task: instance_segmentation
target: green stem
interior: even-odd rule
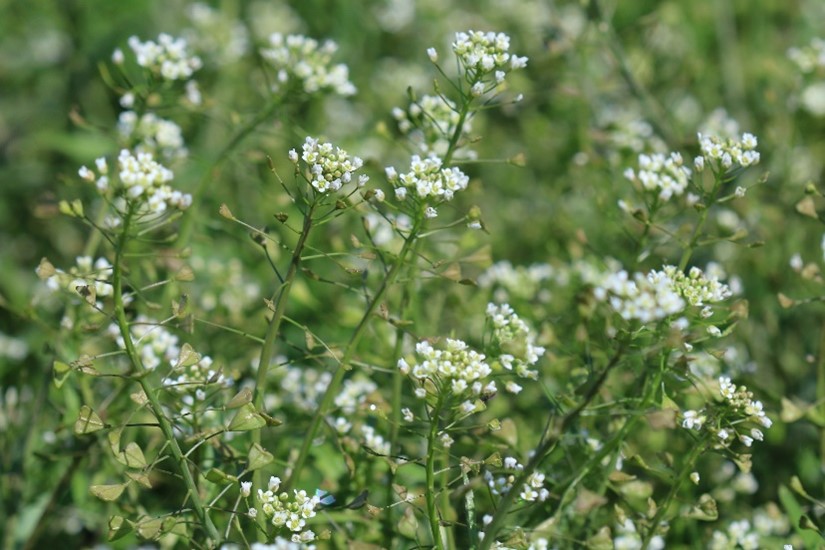
[[[536,449],[532,457],[525,466],[521,473],[512,485],[512,487],[501,499],[490,523],[485,530],[485,536],[480,545],[478,550],[488,550],[495,541],[499,530],[504,526],[507,514],[513,505],[521,487],[533,473],[548,453],[593,400],[606,381],[608,375],[619,362],[627,348],[629,338],[621,341],[619,347],[598,378],[591,386],[578,406],[563,417],[558,426]]]
[[[427,441],[426,479],[427,489],[426,496],[427,513],[434,544],[437,550],[444,550],[444,543],[441,533],[441,529],[436,502],[438,493],[435,486],[435,466],[437,450],[436,447],[439,428],[439,421],[441,410],[443,403],[443,392],[439,392],[438,398],[430,419],[430,428]]]
[[[281,103],[273,99],[269,104],[235,134],[233,138],[227,143],[210,164],[201,178],[196,189],[193,194],[193,201],[185,218],[181,224],[177,244],[177,249],[183,249],[189,244],[197,215],[197,207],[200,201],[198,200],[206,190],[207,186],[213,179],[215,169],[234,151],[236,147],[263,123],[270,119],[274,112]]]
[[[684,271],[695,249],[702,230],[707,219],[710,208],[715,201],[721,187],[723,176],[722,174],[716,174],[715,179],[714,186],[700,214],[699,219],[684,250],[679,263],[679,270]]]
[[[588,460],[568,485],[559,500],[559,504],[553,516],[558,524],[559,516],[573,497],[575,490],[580,482],[596,467],[601,464],[604,458],[611,455],[623,442],[626,437],[641,419],[645,417],[644,413],[652,404],[653,399],[661,383],[667,361],[668,354],[664,354],[661,359],[656,376],[651,384],[649,376],[645,376],[644,389],[642,393],[641,404],[636,409],[639,413],[629,418],[612,438],[604,444],[601,449]],[[605,478],[602,482],[602,487],[604,487]]]
[[[403,386],[403,375],[399,369],[395,368],[392,373],[390,426],[389,441],[392,455],[397,453],[397,447],[401,421],[402,421],[401,402]],[[393,486],[395,481],[395,473],[391,470],[386,473],[389,477],[386,485],[385,502],[386,507],[383,517],[383,528],[384,544],[386,548],[391,548],[396,534],[391,505],[394,499],[395,491]],[[405,332],[399,327],[396,331],[396,340],[393,351],[392,357],[396,358],[401,355]]]
[[[421,228],[421,220],[419,220],[406,239],[397,257],[395,262],[368,304],[367,308],[353,332],[346,346],[341,360],[324,394],[303,441],[299,454],[294,464],[292,472],[285,484],[285,490],[290,490],[299,479],[320,424],[330,407],[347,371],[351,368],[350,363],[370,318],[384,296],[385,292],[394,282],[404,263]]]
[[[694,469],[695,463],[698,458],[705,450],[705,445],[700,443],[694,446],[685,461],[679,476],[675,479],[665,500],[658,505],[657,511],[651,522],[650,527],[645,536],[642,542],[642,550],[647,548],[651,540],[656,533],[659,525],[666,512],[681,486],[686,480]]]
[[[301,261],[301,256],[311,230],[313,221],[312,216],[317,203],[313,200],[304,218],[303,228],[294,249],[288,269],[274,305],[274,310],[267,329],[259,360],[254,392],[253,402],[257,410],[262,410],[264,405],[264,397],[266,390],[267,375],[275,352],[275,346],[280,333],[280,327],[283,320],[287,302]],[[264,486],[264,469],[258,469],[253,474],[253,486],[260,488]],[[262,437],[262,429],[252,431],[253,444],[261,445]],[[264,515],[259,513],[258,524],[266,531]]]
[[[142,364],[140,357],[132,340],[129,323],[126,317],[122,294],[123,274],[122,258],[129,234],[131,222],[134,215],[134,207],[130,208],[124,217],[122,230],[116,248],[112,279],[114,304],[114,311],[117,324],[124,341],[124,347],[137,377],[136,379],[147,398],[150,409],[157,420],[188,490],[194,510],[201,524],[208,536],[217,547],[221,541],[221,536],[208,514],[200,495],[186,459],[174,434],[171,424],[164,414],[159,399],[145,377],[146,371]]]
[[[816,394],[817,402],[821,404],[818,406],[821,413],[825,415],[825,326],[823,326],[820,344],[820,358],[817,364],[817,371]],[[821,464],[825,465],[825,428],[820,428],[820,460]]]

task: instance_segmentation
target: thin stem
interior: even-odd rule
[[[187,215],[181,224],[177,241],[177,248],[181,249],[186,247],[189,243],[197,216],[198,199],[202,196],[214,176],[213,172],[235,149],[238,145],[262,124],[269,119],[280,104],[279,100],[272,99],[269,104],[235,134],[233,138],[227,143],[210,164],[201,178],[193,195],[194,200]]]
[[[334,373],[332,378],[324,393],[321,401],[305,436],[298,456],[295,462],[290,476],[284,485],[286,490],[291,489],[299,478],[322,420],[329,409],[346,373],[351,367],[352,358],[370,318],[383,298],[386,291],[393,283],[400,271],[421,227],[421,221],[413,228],[404,243],[392,267],[383,279],[381,284],[369,302],[366,310],[354,330],[346,347],[340,362]]]
[[[591,386],[578,406],[563,417],[558,426],[536,449],[533,455],[513,484],[511,490],[504,494],[492,519],[485,532],[485,536],[480,545],[478,550],[488,550],[495,541],[497,533],[503,526],[506,520],[506,516],[515,501],[515,497],[519,493],[518,488],[522,486],[533,473],[549,451],[554,447],[562,436],[596,396],[607,379],[608,375],[620,361],[627,348],[629,338],[624,338],[620,343],[618,348],[598,378]]]
[[[818,407],[821,412],[825,414],[825,326],[823,326],[820,344],[820,357],[817,363],[817,371],[816,394],[817,402],[819,403]],[[825,465],[825,428],[820,428],[820,462]]]
[[[642,550],[646,549],[654,535],[656,534],[658,526],[678,491],[693,470],[695,463],[698,458],[705,450],[705,445],[700,443],[694,446],[683,464],[682,470],[674,481],[667,496],[663,502],[659,503],[657,511],[650,524],[650,527],[642,542]]]
[[[253,401],[256,409],[263,410],[268,371],[275,352],[275,345],[280,333],[280,327],[283,320],[287,301],[301,261],[301,256],[311,230],[313,221],[312,216],[317,203],[313,200],[304,218],[303,228],[293,252],[289,267],[278,294],[261,351],[256,378]],[[257,487],[264,487],[264,474],[262,469],[257,469],[253,475],[253,484]],[[262,437],[262,429],[252,431],[253,444],[261,445]],[[258,517],[258,522],[265,534],[265,521],[262,513]]]
[[[443,392],[439,392],[436,404],[430,418],[430,428],[427,440],[426,478],[427,490],[425,495],[427,508],[427,513],[434,544],[437,550],[444,550],[444,542],[441,535],[441,529],[436,502],[438,493],[435,486],[435,464],[437,451],[436,446],[439,427],[439,421],[441,409],[443,402]]]
[[[216,545],[220,545],[221,536],[208,514],[200,495],[186,459],[174,434],[171,424],[164,414],[162,407],[153,389],[143,375],[145,370],[131,337],[130,327],[125,312],[122,289],[123,279],[123,270],[122,259],[135,209],[131,207],[124,217],[122,230],[116,246],[112,280],[115,316],[123,340],[126,353],[137,376],[137,381],[147,398],[150,409],[157,420],[163,434],[180,471],[190,496],[195,513],[208,536]]]
[[[706,222],[711,205],[714,203],[717,195],[722,186],[721,184],[723,179],[721,174],[716,174],[715,179],[714,186],[702,211],[695,227],[680,259],[679,266],[680,271],[684,271],[695,249],[702,230]]]

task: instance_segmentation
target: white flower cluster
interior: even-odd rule
[[[105,297],[113,295],[113,287],[109,281],[113,272],[112,265],[104,258],[99,258],[93,262],[91,256],[81,256],[76,258],[76,266],[71,267],[68,272],[56,268],[53,274],[46,279],[46,286],[51,290],[56,291],[60,289],[66,289],[73,292],[78,292],[87,287],[91,287],[86,292],[93,290],[95,297]],[[98,307],[103,307],[98,302]]]
[[[165,361],[171,365],[175,364],[180,354],[179,339],[156,321],[140,314],[131,324],[130,330],[131,338],[137,349],[143,367],[147,370],[154,370]],[[125,349],[125,342],[118,326],[113,323],[108,327],[108,333],[121,349]]]
[[[713,276],[707,275],[697,267],[692,267],[687,276],[674,266],[665,265],[661,271],[651,270],[646,276],[637,272],[631,276],[624,270],[605,273],[582,269],[582,278],[595,286],[594,295],[598,300],[608,300],[612,307],[626,320],[636,319],[645,322],[657,321],[682,312],[689,306],[701,307],[701,316],[706,319],[714,313],[708,304],[721,301],[731,296],[731,289]],[[680,321],[677,326],[686,324]]]
[[[333,376],[329,372],[303,367],[287,367],[285,376],[280,383],[281,392],[276,392],[278,398],[274,403],[267,403],[267,408],[281,408],[284,403],[290,404],[303,411],[312,412],[318,408],[321,399]]]
[[[421,360],[411,367],[402,357],[398,362],[398,367],[404,375],[409,374],[421,383],[430,382],[441,391],[450,391],[455,397],[462,398],[476,397],[495,394],[497,390],[494,381],[484,382],[492,372],[492,368],[485,362],[486,356],[471,349],[466,343],[460,340],[447,338],[442,349],[434,348],[428,341],[421,341],[416,346],[416,353]],[[477,405],[468,399],[462,405],[462,412],[468,414],[475,411]],[[425,398],[428,394],[424,386],[416,389],[416,397]]]
[[[495,263],[482,273],[477,280],[479,287],[487,289],[494,288],[493,296],[497,302],[506,302],[512,298],[545,302],[549,301],[550,294],[543,286],[546,282],[552,280],[562,285],[566,284],[568,280],[568,273],[545,263],[539,263],[526,266],[514,266],[508,261],[504,260]]]
[[[631,519],[625,517],[623,520],[617,523],[613,543],[614,550],[640,550],[643,546],[642,538],[635,525]],[[661,550],[665,548],[664,541],[660,535],[655,535],[650,541],[647,547],[651,550]]]
[[[600,300],[608,300],[613,309],[625,320],[638,320],[645,323],[660,320],[664,318],[681,312],[685,307],[685,302],[674,289],[667,278],[658,276],[658,272],[652,271],[653,277],[637,272],[631,276],[624,269],[616,272],[607,274],[597,285],[594,290],[595,297]]]
[[[355,95],[356,89],[349,80],[348,67],[343,64],[331,65],[331,58],[338,48],[334,41],[328,40],[321,44],[314,39],[299,35],[284,35],[280,33],[275,33],[269,36],[270,47],[261,50],[262,57],[271,63],[277,71],[277,83],[273,91],[277,91],[292,80],[297,80],[305,92],[311,94],[329,90],[341,96]]]
[[[142,199],[152,212],[159,214],[165,211],[169,207],[177,208],[182,210],[191,205],[192,196],[173,189],[166,183],[173,179],[172,171],[155,161],[152,154],[147,152],[139,152],[135,155],[127,149],[122,149],[118,158],[119,180],[123,185],[126,196],[130,199]]]
[[[183,34],[195,50],[206,54],[220,64],[228,63],[236,61],[245,55],[249,47],[249,33],[246,27],[241,21],[230,18],[223,13],[202,2],[196,2],[188,6],[186,10],[187,17],[194,27]]]
[[[654,154],[650,155],[642,154],[638,156],[638,172],[631,168],[625,169],[624,176],[630,181],[641,185],[644,190],[657,192],[660,199],[667,201],[674,195],[679,196],[683,194],[689,182],[691,170],[683,165],[683,160],[679,152],[673,152],[666,156],[662,154]]]
[[[744,386],[737,386],[732,383],[730,378],[721,376],[718,380],[720,393],[723,398],[730,406],[732,410],[743,415],[752,422],[757,423],[766,428],[771,428],[772,422],[765,413],[761,401],[753,400],[753,394]],[[761,432],[753,437],[761,441]]]
[[[360,428],[364,439],[364,445],[376,453],[382,455],[389,455],[391,451],[391,447],[390,442],[385,440],[383,436],[377,433],[373,427],[365,424]]]
[[[182,38],[176,38],[161,32],[157,42],[150,41],[142,42],[135,36],[131,36],[128,40],[128,44],[135,54],[139,65],[159,74],[167,80],[188,80],[194,73],[202,67],[202,63],[199,57],[189,54],[186,40]]]
[[[158,154],[169,160],[184,158],[189,154],[185,146],[180,127],[173,122],[159,117],[152,113],[147,113],[140,117],[133,111],[124,111],[119,116],[117,128],[123,140],[133,140],[139,142],[136,148],[136,152],[147,152],[153,154]]]
[[[529,368],[535,365],[545,352],[545,348],[535,345],[535,336],[527,324],[517,315],[509,304],[497,305],[493,303],[489,303],[486,310],[486,315],[493,327],[493,341],[502,352],[496,359],[498,364],[508,371],[514,371],[517,376],[537,380],[538,372]],[[508,384],[507,389],[513,393],[518,393],[522,388],[516,384]]]
[[[29,348],[25,340],[7,335],[1,332],[0,333],[0,358],[8,358],[14,360],[22,360],[29,353]]]
[[[345,184],[350,182],[354,172],[363,166],[362,158],[356,157],[350,158],[346,151],[329,143],[320,141],[311,137],[307,137],[302,147],[303,152],[301,158],[309,167],[311,178],[310,183],[315,190],[320,193],[327,193],[337,191]],[[292,149],[289,153],[289,158],[293,163],[298,163],[298,153]],[[368,181],[367,176],[361,175],[358,180],[359,187],[363,185]]]
[[[465,189],[469,182],[469,178],[458,167],[442,168],[442,159],[433,154],[424,158],[414,154],[411,159],[410,171],[399,175],[394,167],[388,167],[385,171],[388,179],[395,187],[396,196],[400,201],[406,198],[408,189],[414,189],[418,197],[422,199],[433,199],[440,201],[451,200],[456,192]]]
[[[747,167],[760,163],[760,153],[756,149],[758,142],[756,137],[749,133],[743,133],[740,139],[722,138],[715,136],[706,136],[700,133],[698,139],[702,155],[695,158],[694,163],[697,170],[703,170],[705,162],[715,163],[726,171],[740,167]]]
[[[229,388],[233,383],[232,379],[224,375],[220,370],[215,370],[212,366],[214,361],[208,356],[202,356],[197,362],[191,365],[181,365],[183,358],[179,357],[175,364],[177,365],[169,376],[165,377],[162,382],[163,386],[173,391],[184,394],[181,398],[184,404],[191,407],[196,401],[203,401],[206,397],[205,387],[213,384]]]
[[[729,523],[725,531],[714,530],[709,546],[709,550],[728,550],[732,548],[741,548],[744,550],[757,550],[763,546],[760,543],[759,534],[753,530],[749,520],[743,519]]]
[[[456,33],[456,38],[452,45],[453,52],[457,55],[460,63],[467,73],[467,79],[472,84],[478,83],[488,75],[493,74],[496,83],[501,83],[506,75],[506,71],[525,68],[528,58],[509,54],[510,40],[509,36],[503,33],[471,31]]]
[[[460,116],[455,103],[443,96],[424,95],[418,101],[412,101],[406,110],[397,107],[392,110],[392,115],[397,120],[399,131],[409,139],[422,155],[426,156],[431,154],[440,155],[446,154],[449,144],[455,133],[460,120]],[[468,117],[462,124],[462,137],[469,133],[471,129],[471,121]],[[460,151],[466,156],[473,156],[471,151]]]
[[[725,284],[720,282],[716,276],[709,273],[705,273],[698,267],[691,267],[687,275],[674,266],[667,265],[655,276],[668,278],[674,289],[686,300],[689,305],[703,307],[703,317],[709,317],[712,312],[708,310],[707,304],[723,301],[732,295],[731,289]]]
[[[509,492],[512,488],[519,473],[525,468],[515,457],[505,457],[503,464],[504,470],[503,475],[496,475],[486,469],[484,473],[484,478],[493,495],[501,495]],[[543,502],[550,496],[550,492],[544,486],[546,475],[538,471],[534,471],[527,479],[523,486],[519,496],[523,501],[530,502],[538,501]]]
[[[723,445],[737,438],[745,447],[751,447],[754,441],[761,441],[765,438],[763,432],[758,428],[752,428],[748,431],[743,425],[745,421],[757,424],[766,429],[772,427],[772,422],[764,411],[761,401],[753,400],[753,394],[744,386],[736,387],[729,377],[718,377],[719,391],[724,403],[717,412],[726,419],[721,427],[715,427],[710,428]],[[682,427],[689,430],[701,431],[708,420],[714,413],[708,409],[698,410],[687,410],[682,413]],[[720,421],[713,424],[722,424]]]
[[[290,540],[294,543],[309,543],[317,539],[313,530],[306,529],[306,520],[316,516],[316,511],[322,503],[324,499],[322,491],[316,491],[316,495],[310,496],[303,490],[293,490],[293,496],[285,491],[278,493],[281,483],[280,478],[272,476],[269,481],[267,490],[258,489],[257,493],[258,507],[251,507],[248,512],[249,517],[256,517],[260,512],[277,529],[291,533]],[[247,498],[251,491],[251,482],[244,482],[241,486],[241,495]]]
[[[335,405],[340,408],[342,412],[348,415],[355,413],[359,405],[364,403],[369,395],[376,391],[377,385],[373,382],[365,377],[355,377],[357,378],[348,379],[344,381],[343,387],[334,400]]]
[[[797,65],[800,70],[804,73],[810,73],[817,69],[821,69],[825,68],[825,39],[814,37],[807,46],[800,48],[792,47],[787,52],[788,58]]]

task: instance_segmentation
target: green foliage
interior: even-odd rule
[[[0,445],[0,530],[3,548],[131,546],[243,548],[288,540],[321,548],[694,548],[821,547],[825,459],[825,332],[816,329],[823,299],[823,132],[825,125],[825,44],[810,23],[825,18],[821,2],[660,2],[372,1],[353,3],[228,1],[210,3],[2,2],[3,120],[0,130]],[[458,35],[472,28],[503,33]]]

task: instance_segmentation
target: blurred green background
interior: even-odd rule
[[[207,197],[197,223],[195,247],[209,247],[222,230],[213,221],[219,203],[239,204],[249,218],[267,219],[278,200],[276,187],[262,191],[251,174],[267,172],[264,153],[275,157],[298,145],[300,132],[323,134],[368,160],[375,179],[383,166],[403,163],[405,155],[381,129],[393,127],[390,108],[407,104],[406,87],[425,94],[432,84],[425,49],[435,45],[444,56],[454,32],[473,28],[510,33],[513,51],[530,58],[527,71],[514,75],[511,90],[524,93],[525,101],[490,112],[474,121],[473,133],[482,137],[477,147],[482,158],[510,159],[523,153],[525,166],[497,163],[467,166],[474,183],[458,209],[477,204],[482,208],[493,260],[506,259],[516,264],[570,262],[586,253],[638,264],[628,253],[633,238],[615,201],[628,195],[622,173],[640,151],[627,132],[630,121],[647,120],[652,131],[641,145],[658,140],[668,149],[696,154],[696,133],[718,107],[759,138],[766,180],[756,186],[761,170],[749,174],[747,200],[732,202],[717,223],[747,230],[743,244],[725,243],[699,251],[694,263],[721,262],[728,273],[740,277],[751,316],[737,329],[736,342],[747,359],[747,382],[778,421],[783,397],[822,408],[825,332],[823,306],[816,301],[786,310],[779,305],[778,292],[799,300],[825,296],[817,269],[823,262],[821,221],[797,211],[809,183],[821,190],[825,147],[825,116],[803,107],[802,93],[825,73],[802,74],[785,53],[825,33],[825,3],[815,0],[537,2],[513,0],[452,0],[333,2],[316,1],[272,2],[214,1],[221,14],[247,24],[252,45],[261,45],[270,31],[298,32],[339,42],[338,61],[346,63],[359,93],[350,100],[333,99],[308,104],[289,114],[293,125],[267,127],[234,155]],[[85,227],[57,213],[57,200],[83,195],[76,169],[102,155],[117,152],[118,95],[103,79],[112,51],[134,34],[144,39],[190,27],[184,2],[76,0],[0,0],[0,253],[0,483],[5,547],[18,547],[46,510],[56,521],[35,541],[68,540],[75,547],[100,541],[96,519],[83,516],[83,477],[61,479],[70,448],[61,459],[43,449],[67,426],[49,381],[60,319],[37,304],[42,285],[33,271],[44,255],[56,265],[70,265],[84,246]],[[204,165],[239,121],[254,115],[264,99],[255,59],[235,67],[208,66],[198,78],[209,93],[207,108],[183,126],[194,158],[176,180],[182,190],[194,188]],[[822,497],[823,429],[810,419],[792,423],[776,422],[754,458],[754,471],[761,484],[753,503],[775,500],[778,486],[797,474],[811,493]],[[254,249],[225,244],[246,266],[261,262]],[[788,266],[796,253],[814,266],[804,276]],[[48,501],[55,483],[66,488]],[[657,253],[672,257],[676,252],[663,246]]]

